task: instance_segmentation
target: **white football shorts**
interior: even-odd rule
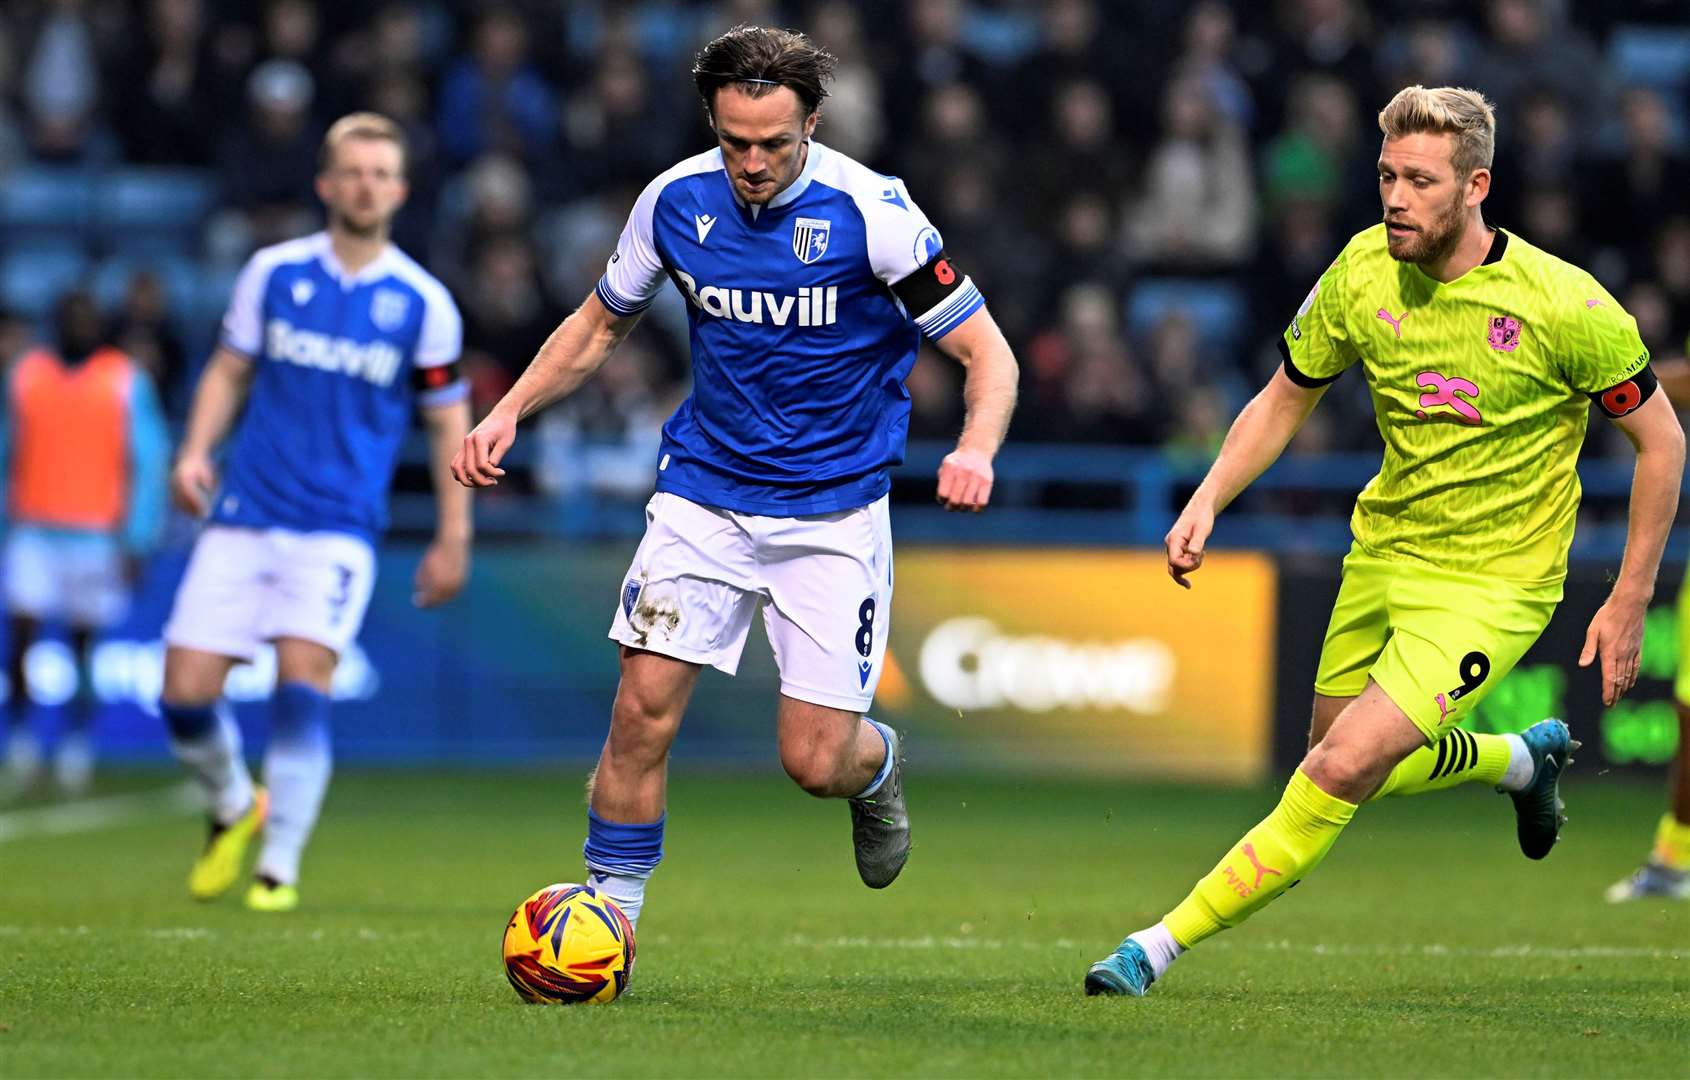
[[[40,620],[63,620],[81,628],[106,629],[122,621],[129,608],[131,590],[124,573],[124,557],[120,541],[110,534],[64,530],[19,524],[7,533],[4,554],[5,602],[10,613]]]
[[[755,612],[761,607],[785,696],[859,714],[868,710],[881,674],[893,586],[892,553],[887,498],[856,509],[793,518],[753,515],[702,506],[672,493],[659,492],[647,503],[647,529],[626,577],[609,636],[619,643],[734,674]]]
[[[315,642],[342,654],[358,634],[375,582],[375,558],[371,546],[360,537],[338,532],[299,532],[278,528],[260,529],[209,524],[198,539],[163,633],[166,644],[251,661],[263,643],[287,636]]]

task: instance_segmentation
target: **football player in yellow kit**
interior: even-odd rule
[[[1380,472],[1359,494],[1351,522],[1354,540],[1316,674],[1311,746],[1272,813],[1243,836],[1165,919],[1131,935],[1086,974],[1087,993],[1142,995],[1182,951],[1242,921],[1315,869],[1363,801],[1481,780],[1512,794],[1521,849],[1532,859],[1547,855],[1563,822],[1557,783],[1575,744],[1561,720],[1546,720],[1521,735],[1478,735],[1456,728],[1539,636],[1560,597],[1580,493],[1575,467],[1593,400],[1638,450],[1626,552],[1612,593],[1591,621],[1579,663],[1600,661],[1605,703],[1616,701],[1636,680],[1643,621],[1677,500],[1684,457],[1684,433],[1652,374],[1634,321],[1590,275],[1485,222],[1480,208],[1490,186],[1496,120],[1491,105],[1474,90],[1414,86],[1399,92],[1378,117],[1384,137],[1377,169],[1384,221],[1354,236],[1313,288],[1280,341],[1284,364],[1232,425],[1217,460],[1167,536],[1168,573],[1183,587],[1199,567],[1216,515],[1277,458],[1332,381],[1360,360],[1385,446]]]

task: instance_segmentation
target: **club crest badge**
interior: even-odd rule
[[[806,265],[813,264],[825,254],[828,246],[831,222],[826,219],[800,217],[795,220],[792,239],[792,250],[799,260]]]
[[[1497,315],[1490,318],[1488,325],[1488,344],[1494,351],[1513,352],[1520,342],[1521,324],[1511,316]]]
[[[405,322],[409,314],[411,301],[405,293],[390,288],[378,288],[373,292],[370,308],[370,318],[377,328],[385,332],[397,331]]]

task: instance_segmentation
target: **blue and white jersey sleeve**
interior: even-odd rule
[[[238,276],[221,326],[221,343],[250,358],[258,358],[263,350],[263,299],[269,277],[276,264],[267,249],[255,253],[243,267]]]
[[[657,199],[671,177],[667,173],[650,183],[637,200],[597,287],[596,294],[603,305],[615,315],[624,317],[637,314],[649,306],[660,290],[665,280],[664,266],[656,244],[653,221]]]
[[[436,407],[454,404],[468,397],[470,387],[456,365],[462,354],[463,328],[461,316],[449,292],[434,279],[419,283],[425,302],[423,319],[413,359],[417,404],[423,407]]]
[[[884,191],[875,198],[858,198],[858,205],[865,219],[869,260],[876,276],[892,289],[922,334],[932,341],[943,337],[985,304],[982,295],[970,278],[960,272],[945,252],[941,236],[910,197],[901,180],[887,176]]]

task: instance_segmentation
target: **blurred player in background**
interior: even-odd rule
[[[1684,457],[1684,433],[1651,372],[1635,322],[1590,275],[1484,222],[1481,207],[1489,188],[1496,125],[1492,106],[1473,90],[1413,87],[1401,91],[1378,116],[1384,138],[1378,165],[1384,222],[1356,235],[1319,279],[1281,340],[1284,365],[1234,422],[1218,459],[1167,537],[1169,573],[1182,587],[1199,567],[1216,516],[1281,453],[1333,380],[1360,359],[1386,448],[1380,472],[1360,494],[1352,520],[1354,538],[1316,676],[1310,749],[1274,811],[1247,834],[1164,920],[1133,934],[1086,975],[1086,992],[1142,995],[1182,951],[1242,921],[1315,869],[1363,801],[1481,781],[1512,794],[1523,853],[1543,859],[1557,838],[1563,818],[1557,785],[1574,744],[1564,722],[1546,719],[1521,735],[1478,735],[1457,728],[1538,637],[1560,599],[1580,493],[1575,467],[1593,402],[1622,429],[1637,451],[1626,552],[1612,592],[1590,624],[1579,664],[1601,661],[1604,703],[1613,704],[1636,682],[1644,618],[1677,502]]]
[[[1674,693],[1678,724],[1677,751],[1669,771],[1668,808],[1658,821],[1650,854],[1632,875],[1610,886],[1605,895],[1611,903],[1657,896],[1690,901],[1690,567],[1677,597],[1679,651]],[[1680,358],[1656,365],[1660,386],[1674,406],[1682,410],[1690,407],[1690,362]]]
[[[18,792],[34,784],[42,763],[41,745],[29,724],[33,704],[25,660],[45,622],[63,626],[77,665],[77,693],[55,753],[53,774],[60,789],[72,795],[88,789],[94,766],[93,728],[95,706],[90,665],[94,637],[124,619],[139,562],[156,545],[162,524],[169,445],[159,401],[150,375],[133,359],[107,343],[103,318],[92,296],[76,291],[61,298],[56,311],[56,349],[35,348],[18,359],[7,382],[6,430],[0,448],[6,457],[7,531],[4,553],[4,581],[9,624],[7,665],[8,693],[7,785]]]
[[[782,679],[777,715],[779,753],[787,773],[812,796],[850,799],[857,868],[866,885],[884,888],[899,874],[910,849],[896,731],[865,716],[881,674],[893,581],[886,470],[902,457],[910,407],[904,384],[923,336],[965,366],[968,414],[957,447],[940,466],[938,498],[949,509],[979,511],[989,502],[994,458],[1013,408],[1018,367],[972,281],[952,264],[937,233],[901,184],[811,140],[835,59],[796,32],[740,26],[706,45],[692,71],[719,145],[662,173],[640,196],[597,290],[553,333],[513,389],[467,439],[453,471],[466,484],[495,484],[519,421],[571,392],[600,367],[669,279],[689,303],[694,389],[665,427],[645,537],[621,586],[610,637],[621,644],[621,677],[608,736],[592,784],[585,855],[590,880],[637,920],[647,880],[663,855],[667,756],[702,666],[734,673],[753,617],[760,607]]]
[[[457,372],[462,323],[448,290],[388,240],[390,221],[406,197],[404,136],[390,120],[360,112],[335,122],[323,140],[315,190],[328,211],[328,230],[257,251],[237,279],[219,345],[200,380],[172,478],[173,495],[186,511],[209,518],[180,586],[169,622],[162,708],[176,754],[213,800],[209,839],[188,880],[192,896],[210,900],[235,884],[249,840],[262,826],[266,838],[245,903],[257,911],[287,911],[297,906],[299,864],[330,779],[330,682],[340,655],[355,640],[374,584],[374,542],[386,526],[387,490],[414,405],[422,407],[438,500],[437,532],[417,571],[415,603],[428,608],[457,594],[468,573],[471,539],[469,495],[451,481],[447,466],[469,427],[467,387]],[[264,766],[266,790],[255,787],[243,761],[237,727],[217,704],[230,667],[252,659],[266,641],[275,645],[277,673]],[[240,414],[220,482],[211,456]]]

